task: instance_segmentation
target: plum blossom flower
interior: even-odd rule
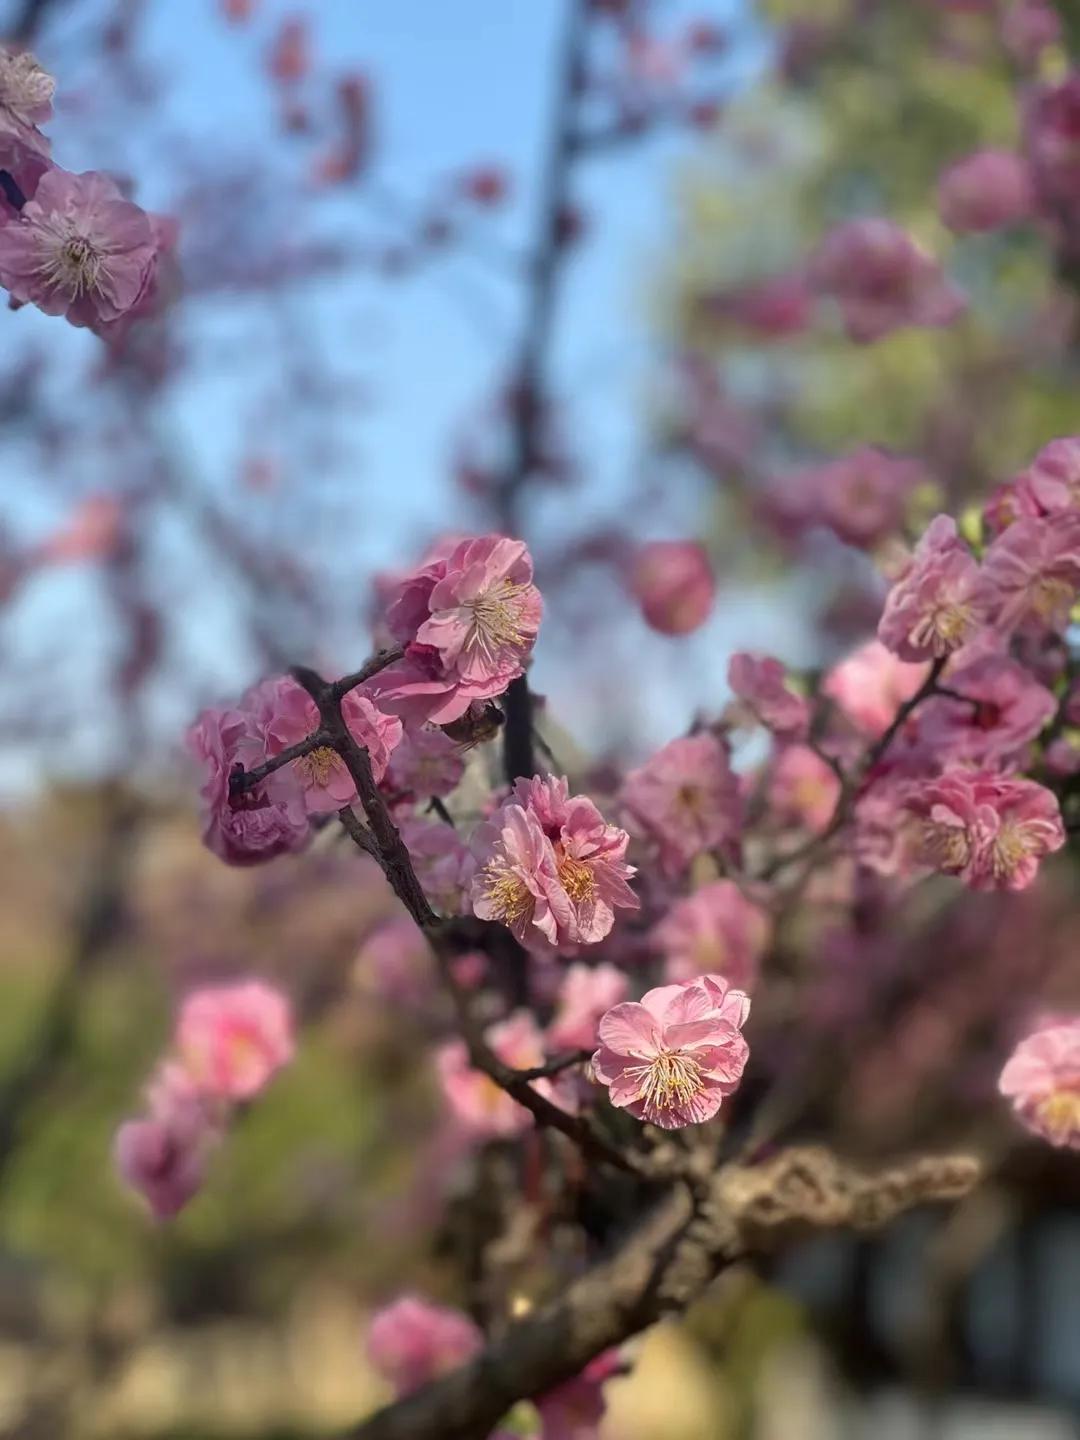
[[[464,776],[465,762],[461,747],[442,730],[427,725],[406,728],[391,757],[385,777],[385,786],[393,793],[418,797],[444,797],[452,793]]]
[[[779,747],[771,763],[768,780],[770,818],[785,826],[795,826],[813,831],[823,830],[834,814],[840,794],[840,780],[833,768],[817,753],[807,745],[786,745]]]
[[[1050,514],[1071,510],[1080,510],[1080,437],[1071,436],[1055,439],[1042,448],[1020,479],[1040,514]]]
[[[444,915],[460,915],[468,912],[471,881],[475,868],[475,859],[452,825],[413,818],[402,822],[400,829],[423,890],[435,909]]]
[[[542,614],[542,599],[533,581],[532,559],[523,543],[496,534],[457,542],[445,553],[439,553],[401,584],[397,598],[387,612],[387,625],[398,643],[405,647],[405,657],[381,671],[369,685],[379,703],[415,723],[430,721],[443,725],[460,718],[474,701],[495,698],[521,675],[536,638]]]
[[[180,1011],[176,1032],[177,1049],[186,1070],[200,1090],[216,1098],[235,1101],[251,1099],[267,1085],[272,1077],[291,1060],[295,1049],[292,1010],[286,995],[259,979],[236,983],[202,987],[186,997]]]
[[[1003,654],[986,654],[948,674],[948,696],[932,696],[919,710],[917,720],[919,746],[930,752],[938,762],[963,762],[988,768],[1019,763],[1027,747],[1054,715],[1058,704],[1054,695],[1034,678],[1029,669]]]
[[[750,1052],[740,1031],[749,1013],[750,1001],[742,991],[730,989],[721,977],[705,976],[694,982],[657,987],[647,992],[640,1002],[623,1002],[604,1014],[599,1025],[600,1045],[592,1060],[597,1080],[608,1086],[611,1103],[643,1120],[669,1130],[709,1120],[719,1111],[723,1098],[736,1090]]]
[[[787,688],[785,667],[775,658],[741,652],[732,656],[728,669],[728,682],[732,690],[763,726],[781,736],[798,739],[805,734],[809,724],[810,712],[806,699]]]
[[[738,989],[749,992],[753,988],[760,959],[769,941],[771,924],[766,912],[745,897],[733,881],[721,879],[704,886],[676,902],[651,933],[651,940],[664,958],[664,978],[671,983],[689,980],[706,973],[721,973]]]
[[[170,1062],[163,1066],[148,1089],[148,1115],[125,1122],[118,1128],[112,1147],[117,1172],[127,1185],[141,1193],[158,1219],[172,1218],[198,1191],[204,1182],[208,1155],[221,1138],[220,1121],[207,1106],[203,1093],[182,1066]]]
[[[1040,1028],[1019,1042],[1003,1069],[998,1082],[999,1093],[1011,1100],[1016,1117],[1030,1130],[1054,1146],[1080,1150],[1080,1020],[1073,1019]]]
[[[703,303],[710,317],[728,319],[765,339],[787,338],[805,331],[811,319],[812,298],[804,274],[794,272],[767,277],[740,288],[706,296]]]
[[[488,1076],[470,1065],[467,1048],[463,1040],[454,1039],[444,1044],[436,1054],[437,1072],[443,1095],[452,1116],[470,1136],[478,1139],[511,1138],[526,1131],[532,1123],[531,1114]],[[520,1009],[488,1029],[484,1037],[493,1053],[506,1064],[517,1069],[529,1069],[544,1063],[543,1038],[530,1011]],[[554,1099],[553,1087],[544,1079],[531,1082],[538,1093]]]
[[[928,665],[903,662],[878,640],[870,640],[838,662],[827,674],[822,684],[822,693],[832,699],[857,728],[869,737],[876,738],[885,732],[900,706],[917,692],[928,674]]]
[[[931,868],[958,877],[973,890],[1024,889],[1034,881],[1041,858],[1064,845],[1065,835],[1056,796],[1036,782],[1007,777],[996,773],[956,769],[937,779],[912,782],[905,801],[906,808],[922,823],[914,846],[917,859]]]
[[[705,732],[671,741],[654,754],[647,762],[627,775],[621,794],[623,804],[639,831],[659,845],[661,864],[668,873],[677,873],[687,867],[696,855],[726,843],[737,837],[742,819],[742,798],[737,777],[731,769],[727,746],[712,733]]]
[[[712,610],[715,598],[715,581],[707,554],[699,543],[688,541],[657,541],[642,546],[633,558],[631,574],[631,587],[648,625],[659,633],[671,636],[688,634],[701,626]]]
[[[1021,518],[1036,517],[1044,513],[1031,488],[1026,471],[1014,479],[1003,482],[993,489],[983,508],[982,515],[983,530],[986,536],[992,540]]]
[[[639,902],[626,881],[636,872],[624,861],[629,838],[625,831],[607,823],[588,796],[569,796],[566,779],[538,778],[518,781],[510,799],[476,832],[472,846],[478,863],[472,891],[474,913],[481,918],[503,922],[524,942],[537,935],[556,946],[600,941],[612,930],[615,908],[636,908]]]
[[[965,297],[944,276],[938,264],[906,231],[888,219],[871,217],[852,220],[841,224],[827,236],[814,259],[810,277],[820,292],[837,299],[848,336],[861,344],[876,341],[895,329],[910,326],[936,327],[951,324],[965,308]]]
[[[557,1010],[547,1030],[547,1041],[553,1049],[586,1049],[595,1043],[597,1026],[601,1015],[625,998],[629,983],[627,973],[608,962],[592,967],[579,962],[568,966],[559,986]]]
[[[1020,64],[1034,65],[1047,47],[1058,44],[1061,38],[1061,19],[1051,0],[1012,0],[1001,17],[1002,40],[1010,53]]]
[[[356,787],[342,757],[330,747],[320,747],[268,776],[269,790],[297,815],[330,813],[355,800]],[[260,701],[266,707],[265,730],[268,755],[273,756],[306,738],[319,727],[318,707],[305,689],[291,677],[283,676],[266,683],[260,692]],[[367,749],[376,783],[384,777],[389,759],[402,734],[402,722],[395,716],[383,713],[361,686],[344,695],[341,707],[343,719],[356,742]]]
[[[603,1383],[622,1370],[622,1361],[618,1351],[613,1348],[594,1358],[579,1375],[547,1392],[535,1400],[541,1421],[541,1433],[537,1440],[594,1440],[598,1433],[598,1427],[606,1412]]]
[[[993,231],[1030,216],[1035,205],[1030,173],[1024,159],[1013,152],[1000,149],[985,149],[962,158],[948,167],[939,178],[937,195],[939,212],[944,223],[953,231],[960,234]]]
[[[1059,83],[1039,86],[1029,93],[1024,115],[1024,152],[1030,167],[1040,207],[1046,212],[1067,220],[1080,197],[1080,152],[1077,142],[1080,137],[1080,74],[1073,72]]]
[[[37,128],[51,117],[55,80],[40,65],[30,52],[16,50],[0,45],[0,156],[5,156],[11,140],[46,158],[49,153],[49,141]]]
[[[260,863],[283,853],[294,852],[304,847],[310,839],[310,827],[295,805],[286,805],[269,792],[265,782],[234,797],[230,793],[229,777],[238,764],[250,769],[266,758],[265,739],[252,712],[244,709],[206,709],[189,729],[187,738],[189,749],[202,766],[206,777],[200,792],[203,802],[202,838],[207,847],[227,863],[240,866]],[[281,780],[274,789],[280,794]]]
[[[422,1004],[432,992],[434,980],[430,948],[421,930],[408,915],[399,915],[391,918],[380,925],[365,938],[356,959],[354,973],[361,984],[369,984],[381,998],[400,1006],[416,1006]]]
[[[1041,518],[1018,520],[993,541],[983,556],[979,602],[996,628],[1008,632],[1025,625],[1062,631],[1068,623],[1069,613],[1080,589],[1080,510]]]
[[[947,656],[971,639],[983,622],[987,605],[980,583],[979,565],[958,535],[954,519],[940,514],[933,520],[919,542],[909,564],[889,592],[878,629],[878,640],[901,659],[911,663]]]
[[[437,1377],[461,1365],[478,1353],[484,1343],[482,1333],[469,1317],[456,1309],[435,1305],[418,1296],[405,1295],[381,1309],[373,1316],[367,1336],[367,1353],[375,1369],[394,1387],[399,1397],[408,1394]]]
[[[912,494],[929,479],[921,464],[909,457],[893,454],[874,446],[860,446],[847,454],[799,473],[801,484],[806,488],[810,511],[808,518],[825,525],[847,544],[863,548],[875,545],[899,530],[903,523]]]
[[[158,254],[158,240],[150,215],[123,197],[115,182],[99,171],[76,175],[54,167],[42,175],[32,199],[25,203],[17,219],[0,226],[0,282],[17,301],[34,303],[47,314],[64,315],[75,326],[94,328],[120,319],[144,297]]]

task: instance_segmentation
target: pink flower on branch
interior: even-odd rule
[[[842,659],[827,673],[821,687],[822,693],[834,701],[853,724],[868,736],[876,738],[885,732],[902,703],[912,698],[924,682],[928,673],[928,665],[902,662],[878,640],[870,640]]]
[[[968,642],[982,625],[989,607],[976,560],[958,535],[954,519],[941,514],[932,521],[917,546],[906,569],[889,592],[878,629],[878,639],[900,659],[912,663],[946,656]]]
[[[1080,588],[1080,509],[1040,518],[1020,518],[993,541],[983,557],[979,602],[997,629],[1008,632],[1023,626],[1063,631]]]
[[[670,636],[687,634],[699,628],[709,616],[714,604],[716,589],[712,568],[705,550],[699,543],[690,541],[657,541],[642,546],[634,556],[631,569],[631,587],[648,625],[659,633]]]
[[[262,981],[252,980],[197,989],[185,999],[180,1011],[176,1033],[177,1050],[188,1074],[201,1091],[218,1099],[235,1101],[252,1099],[293,1056],[295,1045],[291,1005],[284,994]]]
[[[1035,679],[1030,670],[1003,654],[987,654],[949,673],[947,682],[948,696],[932,696],[917,712],[918,747],[937,762],[963,762],[988,768],[1021,763],[1028,746],[1054,716],[1058,705],[1053,693]]]
[[[636,828],[659,847],[661,865],[670,874],[680,873],[699,854],[727,844],[737,838],[742,822],[742,798],[737,777],[731,769],[727,746],[710,732],[672,740],[640,767],[627,775],[620,797]]]
[[[417,1296],[405,1295],[380,1310],[373,1316],[367,1339],[367,1351],[373,1365],[400,1396],[408,1394],[440,1375],[458,1367],[479,1352],[483,1344],[483,1334],[470,1318],[458,1310],[433,1304]]]
[[[756,979],[759,961],[769,941],[771,924],[766,912],[746,898],[732,880],[718,880],[677,901],[652,932],[651,940],[664,958],[664,976],[668,982],[686,981],[707,973],[721,973],[741,990],[750,991]]]
[[[163,1066],[148,1089],[149,1115],[123,1123],[115,1135],[113,1150],[117,1171],[125,1183],[142,1194],[159,1220],[174,1217],[198,1191],[204,1182],[208,1155],[221,1139],[221,1119],[210,1111],[204,1093],[182,1066],[170,1062]]]
[[[787,687],[785,667],[775,658],[739,652],[730,659],[728,670],[728,682],[732,690],[764,727],[785,738],[803,738],[809,726],[810,712],[807,701]]]
[[[938,207],[943,221],[953,231],[959,234],[992,231],[1029,217],[1034,210],[1034,196],[1030,173],[1024,159],[1013,152],[997,149],[985,149],[956,161],[943,172],[938,183]]]
[[[55,81],[28,51],[19,51],[0,45],[0,164],[6,166],[11,141],[45,158],[49,153],[49,141],[37,128],[51,118]]]
[[[719,1111],[723,1098],[737,1089],[749,1052],[741,1033],[751,1005],[746,994],[729,988],[721,977],[705,976],[694,982],[658,987],[647,992],[640,1002],[625,1002],[608,1011],[599,1024],[600,1045],[592,1060],[597,1080],[608,1086],[611,1103],[650,1123],[670,1130],[709,1120]]]
[[[406,728],[390,759],[385,778],[385,785],[392,793],[407,795],[420,799],[450,795],[464,776],[465,764],[462,747],[441,730],[426,725]]]
[[[532,1115],[484,1072],[472,1068],[464,1040],[454,1039],[443,1045],[436,1055],[437,1072],[444,1098],[453,1117],[470,1136],[478,1139],[511,1138],[527,1131],[532,1125]],[[521,1009],[486,1030],[485,1039],[492,1052],[505,1064],[515,1069],[531,1069],[544,1063],[543,1037],[531,1012]],[[541,1079],[531,1082],[538,1093],[554,1101],[555,1095],[551,1082]]]
[[[595,1044],[598,1023],[604,1013],[625,998],[630,983],[625,971],[607,962],[593,967],[581,963],[574,963],[567,968],[559,987],[557,1010],[547,1030],[547,1042],[553,1050],[586,1049]]]
[[[1080,1149],[1080,1019],[1042,1027],[1019,1043],[1003,1069],[998,1082],[1001,1094],[1011,1100],[1017,1118],[1030,1130],[1057,1147]]]

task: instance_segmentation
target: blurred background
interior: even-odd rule
[[[942,165],[980,146],[1016,143],[1021,86],[1065,69],[1067,37],[1051,8],[1014,0],[454,0],[0,0],[0,31],[30,45],[57,82],[53,153],[63,167],[114,172],[142,206],[177,217],[182,285],[170,309],[114,347],[26,306],[0,318],[0,1433],[20,1437],[306,1440],[335,1433],[386,1396],[363,1356],[370,1310],[404,1288],[468,1299],[468,1194],[429,1069],[430,1021],[401,972],[425,958],[386,938],[396,907],[378,873],[331,842],[253,872],[230,871],[202,849],[182,734],[196,711],[295,661],[343,672],[368,655],[381,584],[444,532],[507,528],[529,540],[549,610],[532,677],[559,760],[579,773],[636,760],[726,700],[726,659],[737,647],[820,668],[873,632],[883,590],[874,549],[887,529],[915,534],[935,509],[973,506],[1051,438],[1078,431],[1075,271],[1034,228],[956,241],[936,217],[935,186]],[[849,1048],[850,1066],[805,1123],[847,1151],[870,1156],[976,1135],[997,1156],[990,1184],[949,1218],[916,1216],[878,1238],[820,1240],[759,1274],[733,1274],[681,1325],[646,1337],[633,1376],[612,1383],[604,1440],[825,1440],[829,1436],[1080,1435],[1080,1166],[997,1132],[988,1099],[1017,989],[1049,1009],[1074,1005],[1075,887],[1066,861],[1037,896],[906,900],[905,911],[815,921],[789,942],[789,959],[813,961],[798,1001]],[[109,1145],[167,1039],[176,998],[198,981],[256,971],[289,991],[304,1025],[298,1059],[238,1125],[201,1194],[175,1223],[157,1226],[114,1178]],[[962,323],[854,347],[806,295],[801,269],[833,222],[886,213],[930,245],[972,298]],[[675,640],[648,628],[634,594],[637,547],[656,538],[700,540],[717,580],[716,604],[701,629]],[[875,495],[808,512],[808,474],[865,444],[890,447],[918,465],[897,513],[875,519]]]

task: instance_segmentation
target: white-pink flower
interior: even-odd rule
[[[484,1072],[472,1068],[464,1040],[455,1039],[445,1043],[436,1053],[437,1074],[450,1113],[466,1132],[476,1139],[511,1138],[526,1131],[532,1124],[532,1115]],[[529,1069],[544,1063],[543,1037],[531,1012],[521,1009],[489,1028],[485,1035],[486,1042],[500,1060],[515,1069]],[[554,1098],[549,1080],[532,1081],[537,1091],[548,1098]]]
[[[703,974],[720,973],[739,989],[750,992],[756,980],[759,961],[767,946],[771,931],[771,923],[765,911],[746,898],[733,881],[722,879],[706,885],[674,903],[664,918],[652,931],[651,940],[663,957],[665,979],[670,982],[686,981]]]
[[[557,1010],[547,1030],[547,1042],[554,1049],[585,1049],[595,1044],[598,1021],[604,1013],[625,998],[629,983],[626,972],[609,963],[602,963],[594,967],[578,962],[568,966],[559,985]]]
[[[600,1045],[592,1060],[597,1080],[608,1086],[611,1103],[652,1124],[671,1130],[713,1118],[720,1108],[723,1098],[737,1089],[749,1052],[741,1031],[751,1004],[745,993],[730,989],[721,977],[705,976],[696,981],[651,989],[639,1002],[625,1002],[608,1011],[599,1024]]]
[[[180,1011],[176,1032],[177,1051],[189,1075],[202,1091],[216,1098],[233,1101],[250,1099],[260,1092],[293,1055],[295,1046],[291,1005],[284,994],[263,981],[251,980],[199,988],[186,997]]]
[[[148,1115],[123,1123],[117,1130],[113,1145],[114,1162],[122,1180],[143,1195],[157,1219],[172,1218],[196,1194],[204,1182],[208,1157],[221,1138],[221,1117],[213,1113],[202,1090],[183,1067],[171,1062],[162,1066],[147,1089]]]
[[[941,514],[933,520],[919,542],[906,569],[890,590],[878,629],[878,639],[900,659],[912,663],[948,655],[969,641],[984,622],[988,608],[977,562],[958,534],[954,519]]]
[[[1041,1027],[1019,1043],[1000,1074],[999,1091],[1011,1101],[1016,1115],[1026,1127],[1055,1146],[1080,1150],[1080,1019]]]
[[[483,1337],[479,1329],[467,1315],[455,1309],[435,1305],[417,1296],[406,1295],[381,1309],[373,1316],[367,1338],[367,1350],[372,1363],[382,1376],[393,1385],[399,1396],[408,1394],[440,1375],[461,1365],[482,1349]]]
[[[740,652],[732,656],[728,669],[728,682],[733,692],[764,727],[785,738],[803,738],[809,725],[810,712],[806,699],[787,688],[785,667],[776,658]]]
[[[620,798],[639,832],[659,846],[661,863],[668,873],[677,873],[687,867],[696,855],[735,840],[741,827],[743,806],[738,779],[732,770],[726,745],[713,734],[705,732],[671,741],[644,764],[627,775]]]

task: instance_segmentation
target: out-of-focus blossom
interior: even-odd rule
[[[808,701],[787,688],[785,667],[775,658],[739,652],[730,659],[728,670],[728,682],[732,690],[761,724],[778,735],[787,738],[800,738],[807,732],[810,715]]]
[[[924,664],[906,663],[893,654],[877,639],[864,644],[833,666],[822,683],[822,693],[832,699],[859,730],[871,738],[879,737],[888,727],[900,706],[915,694],[926,678],[928,667]]]
[[[472,889],[474,914],[506,924],[522,942],[530,939],[533,928],[551,945],[594,943],[611,932],[615,908],[636,908],[639,902],[627,883],[635,870],[624,862],[629,838],[625,831],[607,823],[588,796],[569,797],[567,781],[541,777],[517,782],[513,795],[475,834],[473,848],[478,863]]]
[[[45,158],[49,153],[49,141],[37,128],[51,117],[55,80],[39,64],[30,52],[16,50],[0,45],[0,162],[6,163],[7,153],[12,141]]]
[[[117,321],[140,302],[153,278],[159,246],[151,216],[126,199],[109,176],[96,172],[75,175],[54,167],[42,175],[35,192],[16,218],[0,226],[0,282],[18,301],[34,303],[49,315],[65,315],[72,324],[92,328]]]
[[[656,541],[640,547],[632,562],[631,585],[648,625],[660,633],[673,636],[687,634],[699,628],[711,612],[715,598],[715,582],[707,554],[699,543],[688,541]]]
[[[1045,49],[1059,43],[1061,38],[1061,24],[1060,17],[1052,0],[1013,0],[1005,6],[1001,19],[1001,34],[1007,49],[1020,64],[1034,66]]]
[[[913,493],[929,479],[922,465],[909,457],[894,455],[875,446],[860,446],[848,454],[803,473],[803,483],[809,491],[810,518],[826,526],[848,544],[863,548],[875,545],[901,530]]]
[[[473,853],[451,825],[414,818],[402,822],[400,829],[422,888],[434,908],[443,915],[458,915],[468,912],[470,888],[475,868]]]
[[[706,296],[703,303],[710,316],[729,320],[765,339],[785,339],[806,330],[811,317],[812,297],[803,274],[793,273],[769,277],[736,290]]]
[[[992,231],[1031,216],[1034,204],[1031,179],[1026,162],[1021,156],[1007,150],[985,149],[958,160],[943,172],[938,185],[938,208],[944,223],[957,234]]]
[[[435,1305],[418,1296],[406,1295],[381,1309],[373,1316],[367,1336],[367,1353],[374,1367],[394,1388],[399,1396],[408,1394],[440,1375],[456,1368],[477,1354],[483,1345],[483,1334],[468,1316],[455,1309]]]
[[[471,1067],[465,1041],[454,1039],[444,1044],[436,1054],[437,1071],[443,1094],[452,1115],[467,1133],[477,1139],[513,1137],[526,1131],[533,1124],[530,1112],[485,1074]],[[543,1038],[530,1011],[518,1010],[506,1019],[488,1028],[485,1038],[493,1053],[507,1065],[517,1069],[530,1069],[544,1063]],[[546,1079],[530,1082],[540,1094],[553,1099],[552,1085]]]
[[[771,931],[771,923],[765,911],[745,897],[733,881],[721,879],[704,886],[674,903],[665,917],[652,931],[651,940],[663,958],[665,980],[673,983],[692,979],[703,974],[721,973],[738,989],[748,992],[754,988],[760,959],[766,949]]]
[[[779,747],[770,767],[768,786],[770,817],[786,825],[793,825],[813,831],[823,830],[834,814],[840,793],[840,781],[832,767],[808,746],[795,744]]]
[[[597,1080],[608,1086],[611,1103],[650,1123],[670,1130],[710,1119],[719,1111],[723,1097],[736,1090],[749,1054],[741,1029],[749,1013],[750,1001],[741,991],[730,989],[721,977],[705,976],[694,982],[662,986],[648,991],[639,1002],[623,1002],[605,1014],[599,1024],[600,1045],[592,1060]]]
[[[220,1124],[207,1108],[202,1092],[182,1067],[171,1063],[164,1066],[148,1089],[148,1115],[121,1124],[114,1139],[114,1162],[123,1181],[143,1195],[157,1219],[169,1218],[177,1214],[203,1185],[209,1153],[220,1138]]]
[[[946,656],[968,642],[982,625],[989,607],[975,558],[958,535],[955,520],[941,514],[931,522],[917,546],[907,568],[890,590],[878,629],[878,639],[900,659],[912,663]]]
[[[910,782],[892,775],[886,775],[875,779],[862,790],[854,804],[854,832],[852,849],[858,864],[881,876],[909,880],[924,872],[918,861],[921,833],[913,826],[907,804]]]
[[[989,768],[1020,763],[1026,748],[1053,716],[1058,705],[1053,694],[1037,682],[1029,670],[1004,654],[988,654],[949,673],[947,684],[950,696],[931,697],[917,712],[918,740],[940,764],[962,762]]]
[[[420,798],[445,796],[450,794],[460,782],[464,773],[465,763],[461,747],[441,730],[427,725],[407,728],[392,753],[385,777],[385,787],[392,792]]]
[[[461,193],[472,203],[485,208],[493,208],[500,204],[507,198],[510,188],[510,178],[508,173],[503,167],[495,165],[480,165],[464,173],[460,178]]]
[[[601,1015],[625,998],[629,982],[626,972],[606,962],[592,967],[579,962],[567,967],[559,986],[557,1010],[547,1030],[548,1045],[554,1049],[585,1049],[595,1044],[597,1026]]]
[[[237,983],[202,987],[187,996],[181,1008],[176,1029],[176,1045],[185,1069],[202,1091],[220,1100],[249,1100],[261,1091],[279,1070],[291,1060],[295,1049],[292,1008],[285,994],[263,981],[252,980]]]
[[[1031,464],[1018,479],[1041,514],[1052,514],[1068,511],[1080,511],[1080,437],[1070,436],[1053,440],[1040,450]]]
[[[536,1405],[541,1421],[541,1431],[538,1440],[596,1440],[599,1425],[606,1411],[602,1384],[622,1369],[622,1361],[617,1350],[609,1350],[596,1357],[579,1375],[538,1397]]]
[[[1043,513],[1025,473],[1012,480],[1001,482],[991,493],[983,508],[982,517],[984,531],[988,539],[993,539],[1019,520],[1028,517],[1034,517]]]
[[[123,535],[124,509],[119,499],[113,495],[99,494],[89,496],[77,506],[65,524],[45,540],[37,550],[36,555],[40,562],[47,564],[63,564],[107,558],[114,552]]]
[[[736,839],[742,823],[743,805],[738,779],[732,770],[726,745],[713,734],[707,732],[671,741],[638,768],[628,773],[620,797],[636,828],[659,847],[661,863],[669,874],[685,869],[697,855]]]
[[[1057,1147],[1080,1148],[1080,1019],[1042,1027],[1019,1043],[1000,1074],[999,1091],[1011,1101],[1016,1115],[1027,1128]]]
[[[950,324],[963,312],[966,303],[962,294],[943,274],[936,260],[899,226],[885,218],[862,218],[843,223],[826,237],[812,264],[811,279],[818,289],[838,302],[848,337],[862,343],[872,342],[899,328],[910,326],[936,327]]]
[[[498,697],[521,674],[536,638],[542,614],[542,597],[532,581],[532,562],[524,543],[494,535],[458,542],[405,580],[387,614],[387,623],[396,641],[405,647],[405,657],[377,674],[369,685],[378,703],[418,723],[429,720],[442,725],[460,718],[474,701]]]
[[[374,989],[379,996],[394,1004],[412,1006],[422,1004],[431,994],[434,979],[430,948],[421,930],[409,916],[402,915],[391,918],[380,925],[365,938],[356,959],[354,970],[360,985]]]
[[[1026,889],[1035,878],[1041,858],[1064,845],[1065,837],[1056,796],[1039,784],[994,773],[956,769],[937,779],[912,782],[905,800],[906,808],[922,822],[916,840],[916,858],[930,868],[961,878],[971,889]]]
[[[983,556],[979,603],[995,627],[1008,632],[1025,625],[1061,631],[1068,625],[1069,613],[1080,589],[1080,510],[1036,519],[1019,519],[993,541]]]
[[[268,55],[268,67],[271,77],[283,86],[294,86],[304,79],[311,67],[310,31],[307,22],[301,18],[286,18],[278,30]]]
[[[1040,207],[1049,214],[1068,219],[1080,198],[1080,74],[1073,72],[1059,83],[1042,85],[1029,94],[1025,112],[1024,147]]]

